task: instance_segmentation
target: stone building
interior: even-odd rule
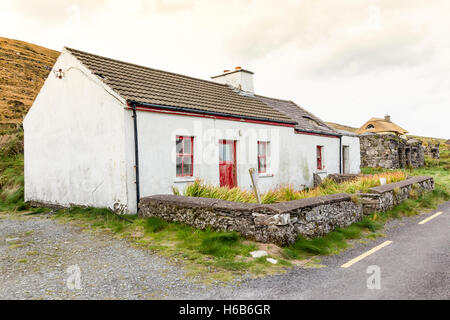
[[[440,143],[439,141],[436,141],[432,142],[427,142],[425,146],[424,144],[424,152],[425,156],[428,156],[434,159],[439,159],[440,157],[440,151],[439,149]]]
[[[414,139],[407,140],[398,136],[391,134],[382,134],[366,133],[360,136],[361,166],[364,167],[379,167],[391,169],[411,167],[420,167],[424,166],[424,149],[421,141]]]

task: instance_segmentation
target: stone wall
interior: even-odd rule
[[[362,205],[353,203],[349,194],[336,194],[319,197],[309,198],[274,204],[256,204],[232,202],[216,199],[170,195],[159,195],[142,198],[140,204],[139,216],[144,217],[156,216],[168,221],[184,223],[200,229],[211,227],[217,230],[238,232],[246,238],[262,242],[269,242],[284,246],[294,243],[299,233],[308,238],[323,235],[338,227],[345,227],[358,220],[362,217]]]
[[[157,216],[167,221],[184,223],[199,229],[210,227],[217,230],[228,231],[236,231],[246,238],[257,241],[285,246],[294,243],[298,235],[310,238],[324,235],[339,227],[346,227],[359,220],[365,215],[373,212],[387,210],[408,198],[414,189],[418,194],[434,189],[434,180],[430,177],[412,177],[407,180],[370,189],[371,193],[354,195],[346,194],[337,194],[272,204],[257,204],[233,202],[217,199],[168,195],[158,195],[142,198],[140,202],[139,217],[146,217]]]
[[[366,134],[360,136],[361,167],[379,167],[391,169],[410,167],[420,167],[424,166],[424,150],[421,141],[414,139],[407,140],[391,134]]]
[[[427,156],[428,156],[434,159],[440,159],[440,148],[439,150],[440,142],[438,141],[434,143],[431,143],[431,142],[424,146],[424,155]]]
[[[414,196],[414,194],[419,195],[424,192],[434,190],[434,182],[433,178],[426,176],[415,176],[417,177],[412,177],[400,182],[388,184],[370,189],[370,193],[364,193],[358,194],[362,201],[364,214],[370,214],[377,211],[386,211],[401,203],[412,196]]]
[[[348,181],[352,181],[356,179],[361,176],[358,174],[330,174],[326,177],[328,178],[336,182],[336,183],[340,183]]]

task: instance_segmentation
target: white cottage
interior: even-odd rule
[[[291,101],[275,99],[253,94],[253,73],[240,68],[212,77],[212,82],[114,60],[65,47],[24,120],[25,140],[25,200],[47,204],[105,207],[132,213],[136,212],[139,198],[149,195],[171,193],[174,186],[181,190],[198,177],[210,184],[251,189],[250,167],[258,171],[258,185],[262,192],[280,185],[289,184],[299,188],[312,185],[314,172],[323,177],[331,173],[358,173],[360,162],[359,138],[339,133]]]

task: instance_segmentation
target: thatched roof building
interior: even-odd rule
[[[389,115],[387,115],[383,118],[372,118],[359,128],[356,132],[358,134],[369,133],[373,133],[384,134],[389,133],[399,135],[404,135],[409,132],[402,128],[391,121]]]

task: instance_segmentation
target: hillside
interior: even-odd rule
[[[59,52],[21,41],[4,38],[0,37],[0,124],[11,123],[20,123],[33,102],[48,75],[58,56]]]

